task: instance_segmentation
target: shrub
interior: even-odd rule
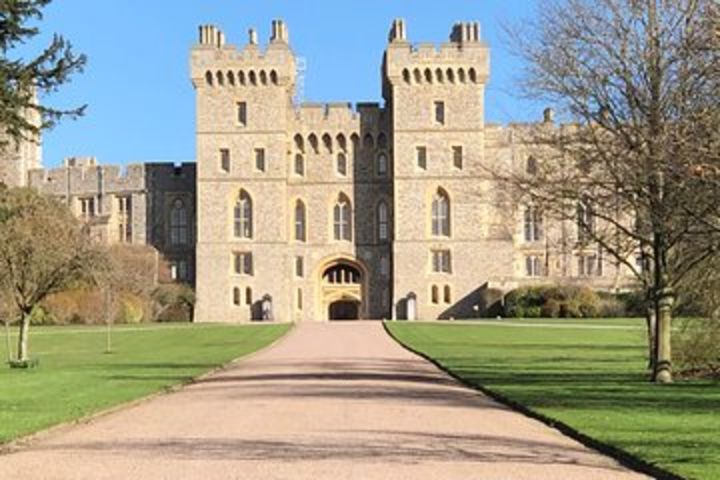
[[[707,376],[720,377],[720,319],[716,318],[712,319],[697,318],[685,320],[679,332],[673,335],[673,348],[676,365],[682,376]]]
[[[167,284],[159,286],[153,293],[153,298],[157,306],[154,316],[155,321],[164,322],[191,322],[194,307],[195,299],[194,291],[190,286],[182,284]]]
[[[506,316],[518,318],[535,318],[540,317],[557,318],[561,317],[566,318],[596,317],[602,314],[601,301],[597,293],[586,287],[562,286],[539,286],[537,287],[523,287],[510,292],[506,297]]]

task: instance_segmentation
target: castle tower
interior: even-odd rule
[[[0,182],[10,187],[19,187],[28,185],[28,177],[31,170],[42,168],[42,154],[41,141],[39,137],[35,140],[27,139],[22,139],[18,144],[12,138],[6,138],[3,132],[0,136],[0,141],[8,141],[3,150],[0,150]],[[26,118],[35,125],[40,125],[41,121],[39,113],[33,110],[27,109],[25,113]],[[37,102],[37,96],[34,92],[33,97],[33,102]]]
[[[480,166],[485,154],[484,109],[485,86],[489,75],[489,48],[481,41],[479,24],[475,22],[458,23],[452,27],[449,41],[438,47],[432,44],[412,45],[408,42],[405,21],[396,19],[391,29],[384,65],[384,95],[392,113],[394,164],[394,210],[399,221],[394,224],[393,275],[393,293],[396,317],[439,318],[470,316],[477,305],[473,292],[489,278],[511,271],[511,251],[503,260],[503,251],[510,244],[497,240],[486,219],[498,214],[492,208],[491,183]],[[477,254],[483,251],[494,251],[498,254],[492,258]]]
[[[196,92],[197,166],[197,196],[202,200],[197,207],[197,298],[196,317],[198,321],[246,321],[258,307],[262,296],[276,292],[277,283],[285,274],[281,242],[287,237],[284,208],[287,184],[287,129],[295,83],[295,59],[289,45],[288,29],[282,21],[274,20],[269,43],[264,49],[259,45],[256,30],[250,29],[247,44],[241,48],[226,44],[225,35],[216,26],[200,26],[199,40],[191,52],[191,77]],[[232,310],[238,318],[227,318],[228,306],[238,307]],[[279,298],[273,308],[287,309]],[[255,275],[255,271],[267,274]]]

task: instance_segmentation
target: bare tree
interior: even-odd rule
[[[656,382],[672,382],[670,346],[671,319],[676,289],[698,265],[715,255],[720,244],[720,189],[717,181],[720,165],[718,132],[720,105],[718,70],[720,63],[720,40],[717,34],[718,5],[712,0],[553,0],[543,3],[535,19],[509,31],[517,52],[527,62],[521,87],[527,96],[553,103],[569,123],[559,128],[547,122],[526,129],[524,141],[531,145],[537,166],[531,174],[514,168],[492,169],[507,188],[542,210],[548,218],[576,222],[580,233],[578,242],[595,243],[644,288],[655,325],[649,320],[653,377]]]
[[[42,196],[30,189],[7,189],[0,186],[0,289],[11,302],[19,318],[19,335],[17,361],[27,362],[29,358],[28,339],[31,315],[36,306],[49,295],[61,291],[74,283],[89,279],[93,273],[106,267],[105,253],[92,243],[70,211],[54,198]]]

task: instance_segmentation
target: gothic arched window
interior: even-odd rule
[[[234,211],[234,234],[236,238],[240,238],[249,239],[253,238],[253,208],[252,199],[246,191],[242,190],[235,204]]]
[[[377,216],[378,238],[381,241],[388,241],[388,228],[389,224],[388,219],[388,205],[384,202],[379,203],[377,209]]]
[[[306,222],[306,209],[305,205],[301,200],[297,200],[295,205],[294,214],[294,237],[295,241],[301,242],[305,242],[307,237]]]
[[[541,241],[543,236],[543,222],[542,213],[537,207],[527,207],[524,213],[524,237],[526,242],[534,242]]]
[[[378,176],[386,176],[388,169],[388,164],[387,155],[384,153],[380,153],[377,158],[376,172]]]
[[[333,209],[334,240],[339,240],[352,241],[352,207],[349,198],[341,193]]]
[[[441,236],[450,237],[450,202],[447,194],[443,189],[438,189],[432,200],[431,219],[433,236]]]
[[[176,199],[172,205],[170,215],[170,243],[173,245],[188,245],[189,239],[188,213],[184,201],[181,199]]]

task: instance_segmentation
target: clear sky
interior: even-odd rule
[[[44,43],[52,32],[60,33],[71,41],[78,52],[86,53],[89,60],[85,72],[75,77],[72,83],[43,100],[56,106],[89,105],[86,116],[76,121],[67,121],[44,136],[44,162],[47,167],[58,166],[67,155],[95,155],[101,163],[130,163],[146,161],[186,161],[194,159],[194,94],[188,75],[189,50],[197,38],[197,26],[206,23],[216,24],[225,32],[228,43],[243,44],[247,41],[247,28],[254,27],[258,30],[261,44],[267,43],[272,18],[283,18],[288,25],[291,45],[296,55],[306,58],[307,68],[304,97],[306,101],[380,101],[380,65],[392,18],[405,17],[409,41],[439,43],[447,40],[452,24],[460,19],[481,21],[482,36],[492,47],[492,72],[487,94],[487,121],[504,123],[540,118],[542,107],[513,96],[519,65],[505,47],[501,25],[531,17],[537,0],[363,0],[56,0],[45,10],[45,17],[40,26],[44,34],[30,49]]]

